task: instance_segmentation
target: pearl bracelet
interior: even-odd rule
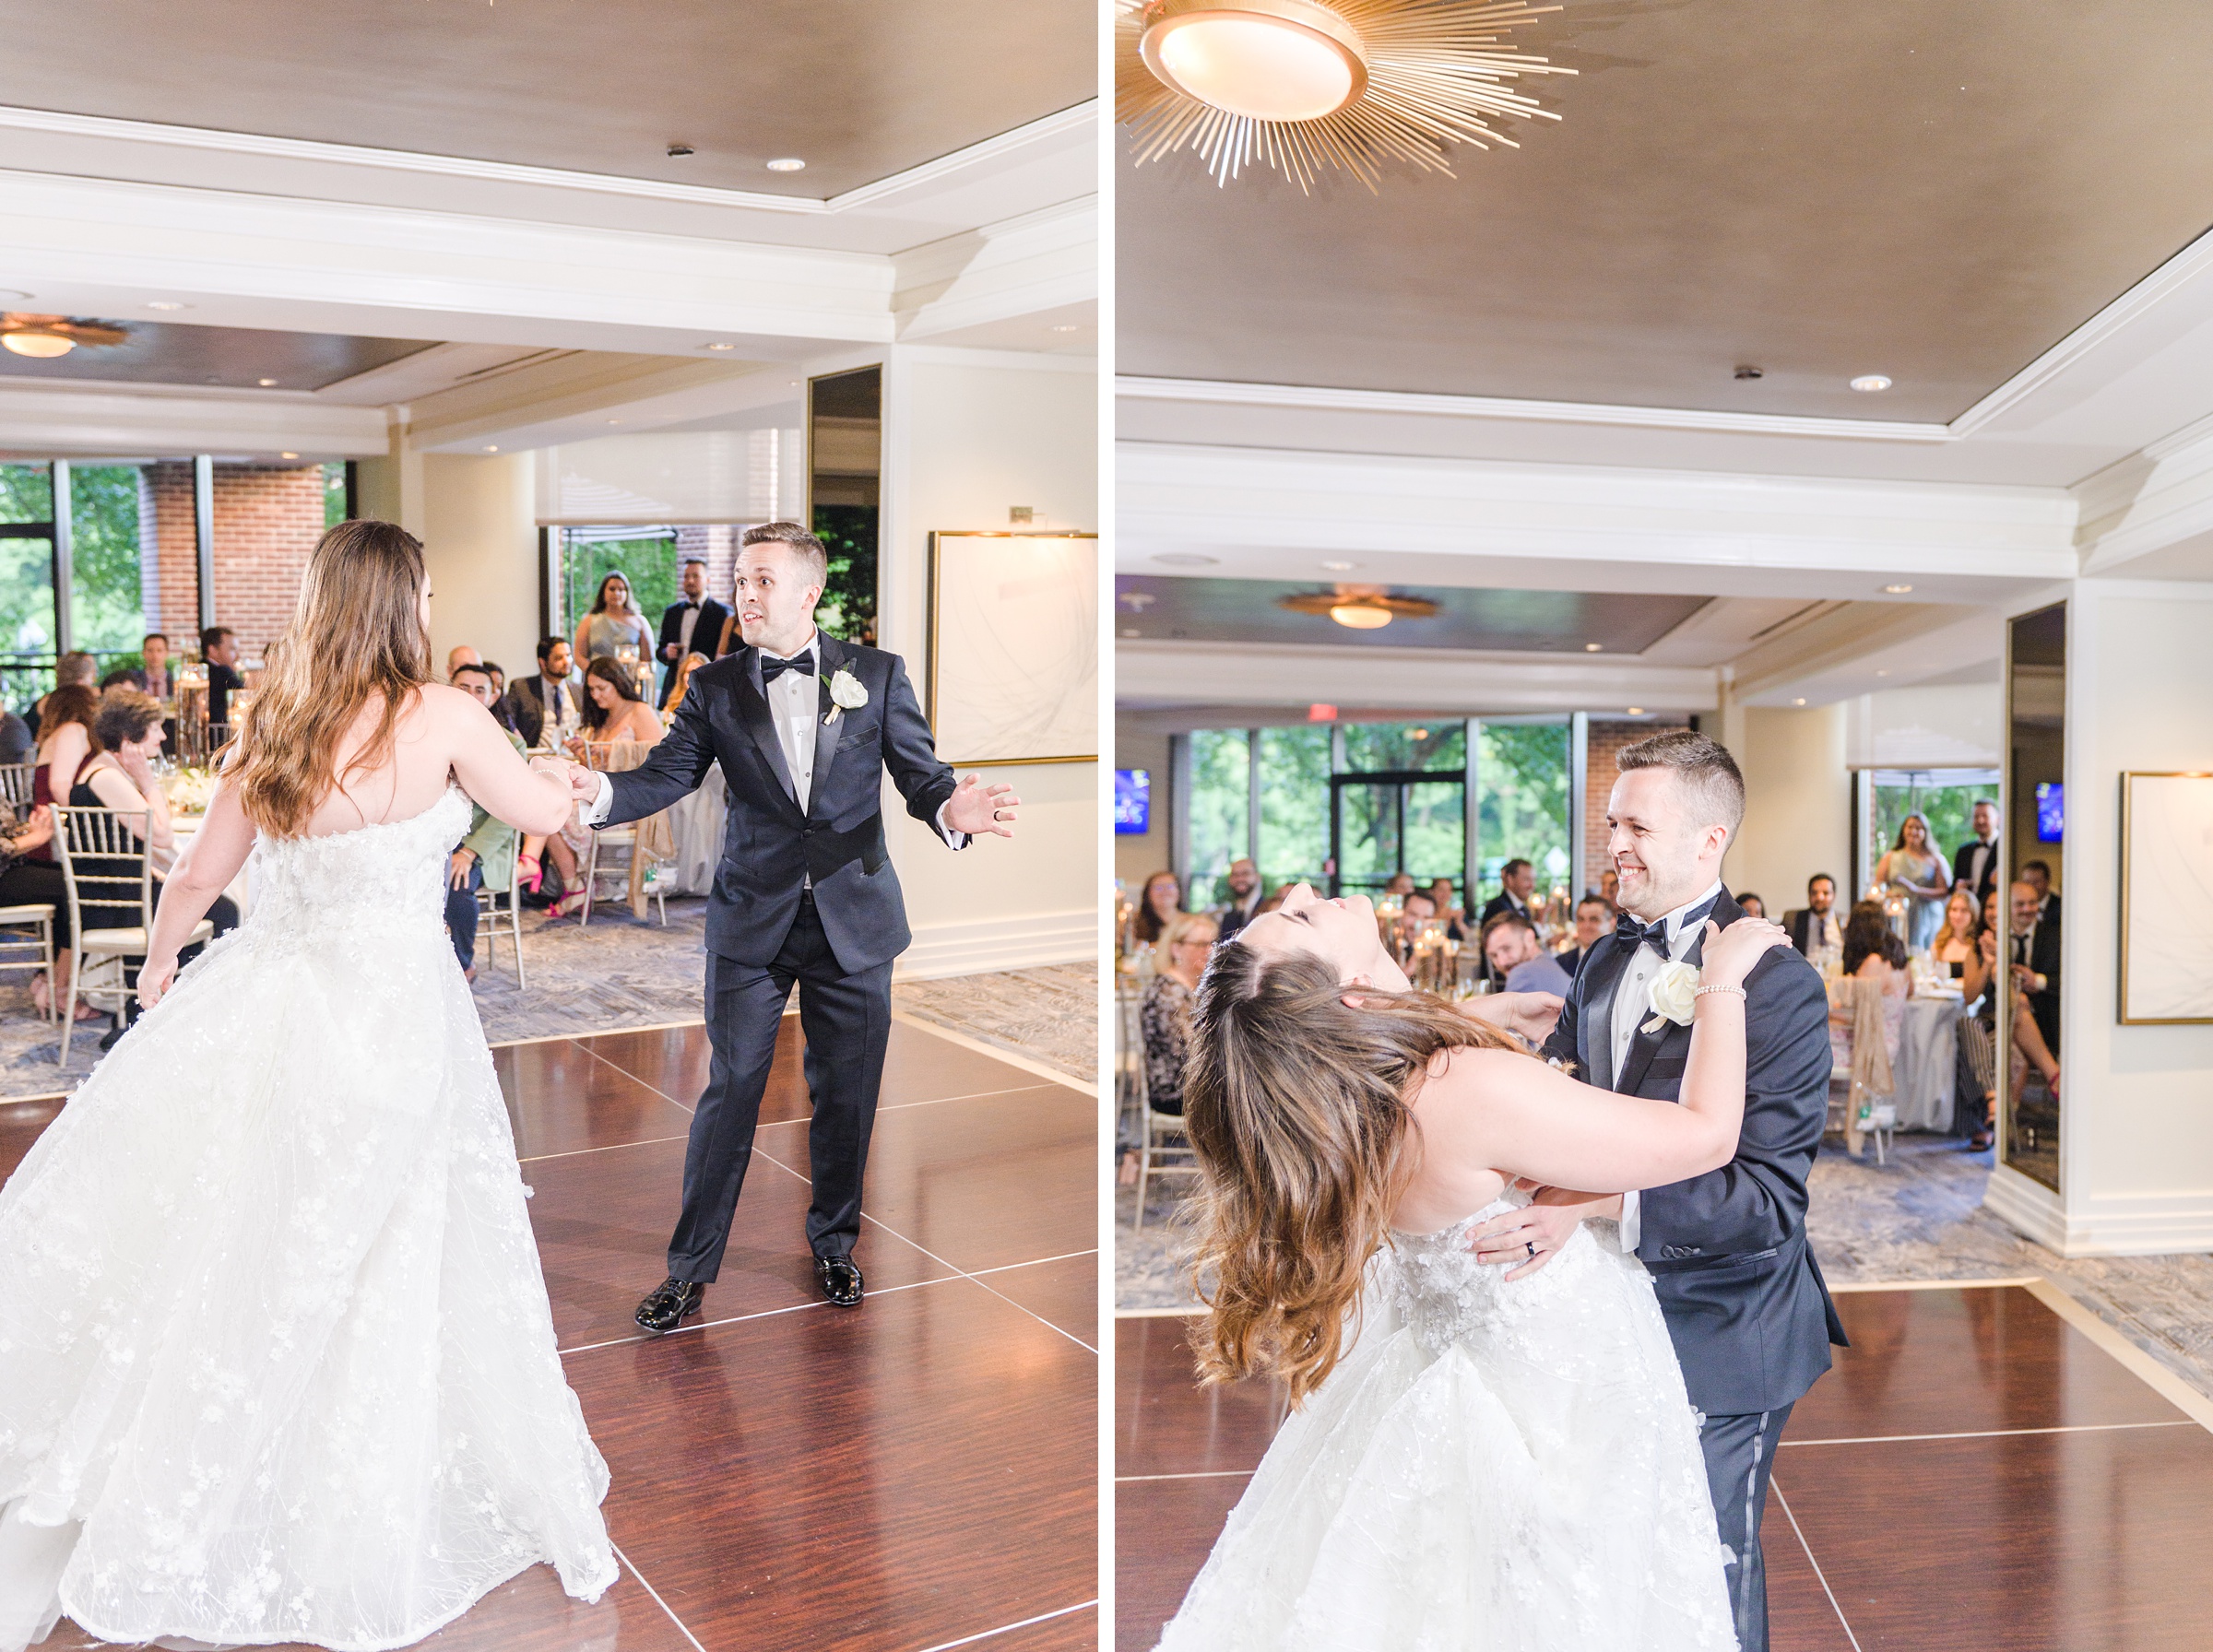
[[[1694,991],[1693,998],[1711,994],[1728,994],[1748,1001],[1746,990],[1741,986],[1720,985],[1710,985],[1698,986]]]

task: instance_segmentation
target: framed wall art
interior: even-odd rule
[[[1097,761],[1098,572],[1095,534],[945,531],[930,535],[927,709],[941,758],[956,767]]]
[[[2119,1006],[2119,1021],[2135,1024],[2213,1022],[2213,773],[2124,773],[2122,776]]]

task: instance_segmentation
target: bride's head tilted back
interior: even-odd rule
[[[1185,1080],[1185,1124],[1201,1165],[1199,1276],[1210,1284],[1209,1316],[1193,1337],[1202,1381],[1225,1382],[1261,1374],[1284,1377],[1296,1405],[1328,1375],[1342,1353],[1367,1262],[1387,1238],[1391,1212],[1415,1164],[1411,1102],[1438,1052],[1458,1046],[1521,1047],[1504,1034],[1461,1016],[1440,998],[1413,990],[1382,944],[1370,903],[1362,896],[1323,902],[1303,885],[1215,952],[1199,989]]]
[[[396,723],[410,692],[429,679],[426,575],[421,544],[411,535],[389,523],[351,519],[327,530],[309,558],[293,619],[266,652],[264,676],[237,731],[231,773],[248,818],[264,832],[281,837],[298,833],[336,781],[338,745],[365,705],[381,699],[381,716],[374,732],[348,762],[348,773],[375,769],[389,756]]]

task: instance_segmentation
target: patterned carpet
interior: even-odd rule
[[[1811,1174],[1808,1232],[1826,1276],[1833,1284],[2042,1276],[2058,1285],[2199,1391],[2213,1398],[2213,1257],[2195,1255],[2067,1260],[2019,1236],[1980,1206],[1993,1155],[1967,1153],[1951,1139],[1900,1135],[1887,1165],[1854,1162],[1834,1139],[1827,1143]],[[1116,1270],[1118,1310],[1171,1309],[1193,1304],[1188,1274],[1189,1238],[1178,1228],[1181,1183],[1154,1187],[1142,1233],[1134,1229],[1135,1189],[1118,1188]]]
[[[473,993],[491,1043],[697,1021],[703,1018],[705,901],[694,898],[669,899],[666,929],[654,915],[641,924],[623,907],[596,908],[591,926],[526,911],[522,922],[528,989],[516,986],[511,945],[480,931]],[[894,1008],[972,1038],[1023,1055],[1090,1082],[1096,1068],[1096,969],[1083,963],[893,985]],[[9,975],[0,986],[0,1102],[72,1091],[96,1063],[106,1020],[79,1023],[66,1070],[57,1068],[58,1034],[34,1015],[24,976]]]

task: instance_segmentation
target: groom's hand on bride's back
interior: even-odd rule
[[[963,779],[945,807],[945,822],[953,830],[973,836],[989,833],[1011,838],[1021,801],[1011,785],[1002,784],[987,786],[973,773]]]

